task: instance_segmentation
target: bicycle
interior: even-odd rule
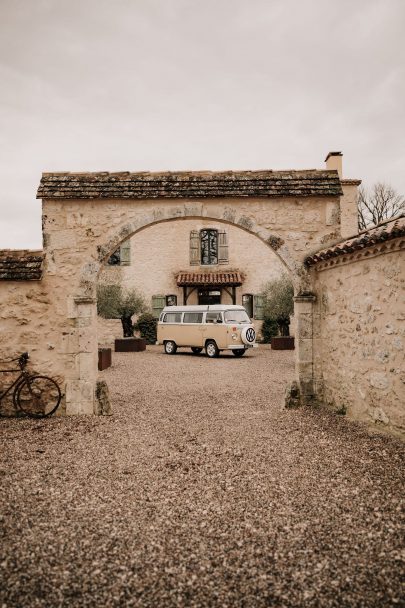
[[[41,418],[49,416],[55,412],[59,406],[62,396],[59,386],[55,380],[46,376],[40,375],[32,375],[26,368],[29,357],[29,353],[25,352],[15,359],[11,359],[1,362],[4,363],[18,362],[18,368],[14,369],[0,370],[0,373],[10,373],[20,372],[19,377],[0,394],[0,403],[14,388],[13,395],[13,403],[15,408],[20,410],[25,414],[34,418]]]

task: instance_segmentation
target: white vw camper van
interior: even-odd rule
[[[204,349],[209,358],[217,357],[222,350],[231,350],[234,355],[238,357],[244,355],[247,349],[257,347],[255,329],[248,316],[244,307],[236,305],[196,305],[194,306],[169,306],[164,308],[159,319],[157,331],[157,344],[163,344],[166,354],[175,354],[178,347],[190,347],[193,353],[199,353]]]

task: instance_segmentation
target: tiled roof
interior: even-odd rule
[[[132,199],[179,198],[296,196],[334,196],[343,194],[337,171],[324,170],[280,171],[263,170],[263,171],[193,172],[132,173],[128,172],[114,173],[105,172],[87,173],[43,173],[36,198],[67,199],[82,199],[117,198]]]
[[[209,273],[180,272],[176,278],[178,286],[238,286],[242,285],[243,281],[241,274],[237,271],[229,271],[227,272],[207,272]]]
[[[42,268],[44,257],[43,251],[37,250],[0,250],[0,280],[20,281],[35,280],[40,280],[42,277]]]
[[[346,254],[389,240],[399,237],[405,236],[405,213],[399,216],[385,221],[372,228],[365,230],[350,238],[340,242],[326,249],[321,250],[312,255],[307,257],[305,261],[306,265],[310,266],[322,261],[335,257]]]

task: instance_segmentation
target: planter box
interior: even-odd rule
[[[101,371],[111,366],[111,348],[99,348],[98,351],[98,370]]]
[[[295,346],[294,345],[294,337],[292,336],[277,336],[279,337],[275,337],[271,338],[271,348],[275,350],[294,350]]]
[[[138,352],[146,350],[146,340],[142,338],[127,337],[127,338],[115,339],[115,352]]]

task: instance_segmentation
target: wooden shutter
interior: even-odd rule
[[[130,265],[131,261],[131,256],[130,241],[129,239],[125,241],[121,244],[120,251],[120,264],[126,266]]]
[[[190,233],[190,265],[200,265],[200,236],[198,231],[192,230]]]
[[[165,296],[161,295],[155,295],[153,296],[152,297],[152,313],[154,317],[158,319],[166,303],[165,300]]]
[[[263,320],[264,318],[264,300],[262,295],[254,295],[254,318],[257,320]]]
[[[242,304],[244,307],[250,319],[252,319],[254,314],[253,305],[253,295],[251,294],[243,294],[242,297]]]
[[[226,264],[229,262],[228,245],[228,233],[225,231],[218,231],[218,264]]]

